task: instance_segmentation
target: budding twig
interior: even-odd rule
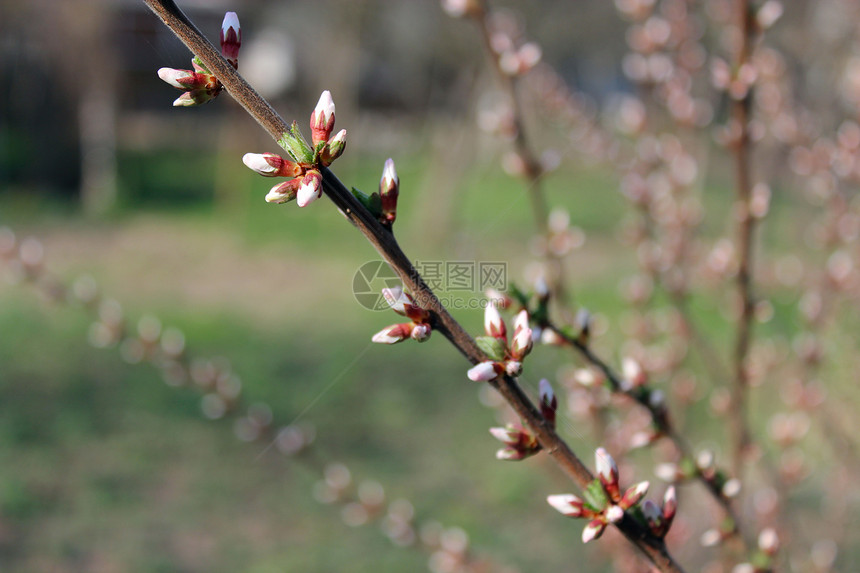
[[[354,226],[358,229],[395,271],[406,286],[430,314],[432,329],[440,332],[474,365],[489,358],[478,348],[474,340],[450,314],[419,275],[392,235],[349,191],[330,169],[321,166],[324,192]],[[217,77],[225,88],[268,133],[286,149],[285,134],[289,134],[289,126],[274,110],[236,71],[178,8],[173,0],[143,0],[169,28]],[[582,489],[586,489],[595,478],[525,394],[514,378],[505,374],[490,382],[513,408],[544,449],[568,477]],[[661,572],[681,572],[681,568],[671,557],[662,539],[653,535],[631,516],[625,514],[615,525]]]

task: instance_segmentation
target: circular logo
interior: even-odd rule
[[[364,308],[374,311],[382,311],[390,308],[381,293],[383,288],[403,287],[399,278],[389,265],[383,261],[371,261],[362,265],[354,275],[352,288],[355,299]]]

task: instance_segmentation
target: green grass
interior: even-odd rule
[[[601,571],[599,550],[579,545],[580,522],[564,520],[545,508],[544,495],[571,489],[543,456],[520,464],[501,464],[492,457],[498,445],[485,430],[498,423],[493,412],[478,405],[476,385],[465,380],[466,362],[437,333],[427,344],[370,345],[371,333],[397,320],[393,313],[371,313],[352,300],[351,279],[361,263],[378,257],[335,210],[322,203],[307,209],[268,205],[261,199],[273,181],[251,175],[242,166],[222,167],[223,190],[206,177],[187,186],[188,156],[161,154],[123,157],[124,205],[107,220],[96,222],[80,217],[72,204],[22,196],[2,197],[0,213],[18,232],[46,237],[48,266],[62,268],[64,280],[87,270],[121,300],[132,321],[148,311],[184,331],[192,355],[227,358],[242,381],[244,399],[269,403],[280,425],[299,419],[315,423],[319,456],[348,464],[357,479],[379,479],[391,499],[405,496],[415,505],[418,517],[465,527],[477,549],[527,571],[568,571],[573,563],[589,563],[590,571]],[[244,571],[424,571],[427,555],[393,547],[374,526],[352,529],[340,522],[339,508],[319,505],[309,493],[319,474],[261,444],[243,444],[234,438],[230,421],[206,421],[200,414],[200,394],[192,388],[168,388],[150,364],[126,365],[115,350],[98,350],[85,343],[90,319],[82,308],[42,302],[30,286],[0,287],[0,445],[0,569],[7,571],[82,570],[223,572]],[[458,185],[449,201],[437,196],[420,161],[397,161],[403,185],[397,233],[410,256],[423,260],[506,260],[510,278],[521,282],[533,226],[521,185],[486,165]],[[545,180],[549,203],[568,207],[573,223],[588,232],[587,245],[570,257],[570,275],[577,302],[607,317],[610,329],[597,343],[610,362],[617,363],[622,314],[618,283],[635,269],[635,254],[614,242],[614,231],[625,210],[612,177],[598,170],[561,170]],[[790,195],[779,193],[761,239],[777,252],[791,248],[807,215]],[[722,315],[724,300],[715,289],[691,300],[690,309],[698,328],[725,354],[731,343],[731,329]],[[773,321],[756,327],[758,334],[789,342],[799,330],[792,296],[771,288],[775,309]],[[711,418],[705,400],[683,413],[692,445],[721,446],[721,424]],[[532,394],[540,377],[552,378],[569,357],[558,349],[538,348],[528,365],[523,384]],[[856,404],[849,362],[836,359],[820,376],[836,380],[829,390]],[[566,419],[563,431],[589,464],[596,437],[588,424]],[[365,161],[352,161],[339,173],[345,182],[372,191],[380,174]],[[824,476],[815,473],[793,503],[804,511],[817,512]],[[709,219],[727,213],[728,188],[717,180],[704,196]],[[754,403],[765,410],[754,425],[763,434],[769,413],[778,408],[767,388],[754,392]],[[850,356],[855,344],[837,335],[826,342],[835,357]],[[455,312],[471,332],[481,331],[480,310]],[[834,463],[820,437],[812,436],[816,464]],[[640,452],[636,478],[651,479],[652,455]],[[703,399],[710,388],[700,360],[691,350],[690,363],[700,374]],[[217,158],[203,156],[192,168],[205,171]],[[680,549],[683,557],[698,554],[691,540]],[[705,233],[714,237],[726,229],[710,222]],[[844,333],[858,317],[846,310]],[[67,240],[85,247],[62,251]],[[50,246],[69,254],[56,260]],[[262,293],[252,288],[256,281],[269,286]]]

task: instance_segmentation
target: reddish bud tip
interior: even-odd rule
[[[235,12],[227,12],[222,23],[220,35],[220,40],[222,56],[229,61],[234,68],[238,68],[238,53],[241,46],[241,30],[238,17]]]

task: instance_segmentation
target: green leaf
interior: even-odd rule
[[[196,56],[194,56],[192,60],[197,65],[207,74],[211,74],[211,72],[200,59]]]
[[[382,214],[381,199],[378,193],[376,191],[370,195],[366,194],[354,187],[351,187],[351,192],[364,206],[375,217],[379,218]]]
[[[305,140],[300,131],[296,122],[294,121],[289,128],[277,142],[291,157],[295,162],[310,164],[314,162],[314,151]]]
[[[608,499],[601,483],[598,479],[594,479],[583,492],[584,500],[591,510],[598,512],[602,511],[609,503]]]
[[[477,345],[491,360],[498,361],[504,360],[506,349],[504,342],[497,338],[489,336],[476,337]]]

